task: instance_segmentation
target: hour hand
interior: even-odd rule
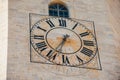
[[[67,33],[66,36],[65,34],[63,40],[65,40],[65,42],[67,38],[70,37]]]

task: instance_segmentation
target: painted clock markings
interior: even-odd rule
[[[62,56],[62,61],[64,65],[69,65],[70,63],[69,58],[67,56],[63,55]]]
[[[42,42],[36,43],[37,48],[43,51],[44,50],[48,47],[47,46],[45,42],[44,41]]]
[[[88,36],[90,34],[87,32],[82,33],[80,35],[81,37]]]
[[[66,27],[67,25],[66,24],[66,20],[63,20],[62,18],[60,19],[59,20],[59,26]]]
[[[44,40],[44,36],[42,35],[34,35],[34,39]]]
[[[35,28],[36,26],[38,30],[39,29],[45,32],[46,32],[46,30],[42,28],[41,28],[39,24],[35,24]]]
[[[84,45],[89,46],[94,46],[94,42],[92,41],[87,40],[83,40]]]
[[[93,51],[85,47],[83,47],[82,51],[81,49],[81,53],[82,53],[90,57],[93,55]]]
[[[91,55],[95,55],[96,54],[94,50],[96,49],[96,46],[94,46],[96,43],[94,37],[91,33],[92,32],[88,32],[89,30],[85,28],[79,23],[75,21],[70,20],[65,18],[59,18],[55,17],[57,18],[52,18],[41,20],[43,21],[37,21],[39,22],[35,24],[32,29],[31,32],[33,36],[31,37],[32,41],[33,47],[35,47],[36,51],[40,53],[39,54],[49,61],[56,64],[63,65],[72,66],[76,66],[87,63],[89,61],[94,57]],[[63,40],[63,36],[66,36],[64,35],[69,35],[69,37],[68,37],[63,45],[60,45],[56,50],[56,46],[58,46],[61,42]],[[46,25],[50,25],[48,27],[50,26],[50,28],[46,28],[45,24]],[[50,30],[55,30],[51,33],[49,33]],[[79,33],[76,32],[77,29]],[[84,37],[87,36],[91,38]],[[69,53],[70,51],[70,54],[65,54],[68,53]],[[68,23],[73,22],[70,24]],[[77,48],[80,47],[80,49]],[[69,28],[66,27],[68,26]],[[52,46],[53,48],[50,47]],[[43,25],[40,25],[41,24]],[[72,26],[69,26],[70,25]],[[82,31],[79,31],[80,30]],[[39,32],[36,32],[37,31]],[[77,35],[79,36],[76,36]],[[50,41],[47,41],[48,40]],[[77,43],[74,43],[75,42]],[[42,52],[39,52],[40,51]],[[87,58],[89,59],[86,59]]]
[[[76,23],[72,29],[73,31],[78,25],[78,23]]]
[[[47,20],[49,21],[45,21],[48,23],[51,28],[55,27],[55,26],[51,20]]]
[[[82,62],[83,64],[83,61],[77,54],[76,57],[80,64]]]
[[[46,56],[50,59],[55,60],[55,59],[57,55],[57,53],[55,51],[51,50],[50,50]]]

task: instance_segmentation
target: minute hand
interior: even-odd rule
[[[61,52],[62,48],[65,43],[66,39],[70,36],[65,35],[62,41],[56,48],[56,51],[59,47],[61,48],[57,51]]]

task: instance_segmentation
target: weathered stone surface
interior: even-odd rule
[[[29,33],[29,13],[36,13],[44,15],[48,15],[48,5],[52,0],[13,0],[9,0],[9,13],[8,42],[8,54],[7,75],[7,79],[10,80],[119,80],[120,78],[120,58],[119,50],[120,46],[119,29],[120,31],[119,25],[120,27],[119,21],[120,21],[118,16],[119,12],[119,1],[116,0],[117,7],[114,7],[110,5],[111,8],[109,8],[108,4],[116,5],[115,4],[114,2],[112,3],[113,0],[108,1],[104,0],[61,0],[62,1],[66,4],[68,8],[70,13],[70,17],[73,18],[86,20],[90,20],[95,22],[96,33],[100,55],[102,67],[102,71],[94,70],[77,69],[73,68],[70,69],[66,67],[57,66],[53,67],[52,65],[40,64],[34,63],[30,63],[30,54]],[[115,9],[111,9],[113,8],[118,9],[111,13],[110,10],[112,11]],[[81,74],[83,70],[85,73]],[[69,73],[70,71],[69,70],[74,73]],[[60,1],[58,0],[53,0],[54,1]]]

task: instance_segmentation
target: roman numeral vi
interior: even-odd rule
[[[64,55],[62,55],[62,60],[63,64],[67,65],[70,64],[68,57]]]

